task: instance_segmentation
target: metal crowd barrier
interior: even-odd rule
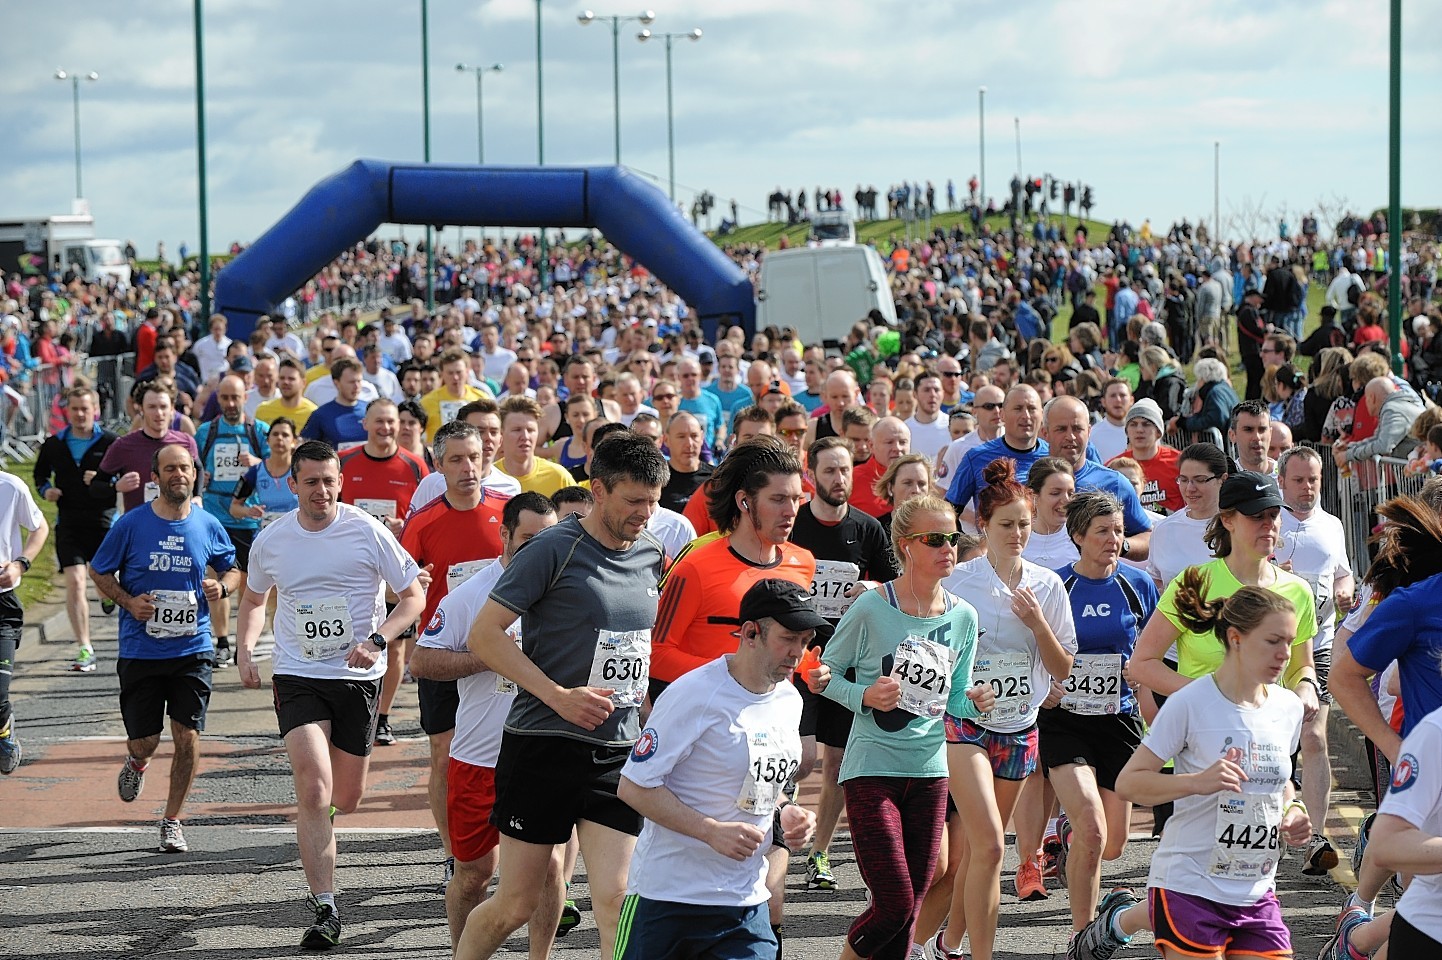
[[[313,289],[313,296],[305,296],[311,284],[307,285],[307,291],[297,291],[302,295],[296,298],[296,315],[291,325],[306,325],[324,313],[342,313],[356,307],[365,312],[392,303],[394,290],[392,280],[384,277],[365,277],[352,280],[342,286]]]
[[[65,421],[60,399],[62,393],[81,378],[95,388],[100,397],[100,422],[105,427],[119,433],[129,432],[131,418],[126,414],[125,402],[133,382],[135,354],[100,357],[80,356],[75,364],[58,367],[44,364],[29,371],[27,377],[14,379],[4,387],[3,412],[0,416],[0,461],[6,465],[31,459],[45,438],[63,427]]]
[[[1354,572],[1360,577],[1370,564],[1372,553],[1367,541],[1378,524],[1377,507],[1398,496],[1418,494],[1430,473],[1408,475],[1405,470],[1408,460],[1399,458],[1379,457],[1351,464],[1350,472],[1344,475],[1337,469],[1329,451],[1325,451],[1323,469],[1324,508],[1329,475],[1336,487],[1337,510],[1328,509],[1341,520],[1346,537],[1348,557]]]

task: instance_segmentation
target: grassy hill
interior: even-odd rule
[[[723,237],[713,231],[709,234],[715,242],[721,245],[746,244],[763,244],[768,247],[777,247],[783,234],[791,246],[804,244],[808,235],[808,224],[802,223],[789,226],[782,222],[765,222],[744,226]],[[905,238],[908,224],[898,218],[856,222],[857,242],[883,245],[892,237]],[[972,228],[969,216],[962,211],[938,212],[929,221],[931,230],[940,229],[949,230],[960,222],[969,233]],[[1094,242],[1104,237],[1112,225],[1094,220],[1087,220],[1089,235]],[[1009,217],[994,214],[986,219],[994,232],[1011,228]],[[1072,216],[1065,219],[1064,233],[1068,238],[1076,228],[1079,218]],[[927,221],[922,220],[911,223],[912,235],[926,231]]]

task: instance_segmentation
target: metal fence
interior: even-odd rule
[[[107,428],[123,434],[129,430],[131,419],[126,410],[126,401],[133,383],[135,354],[99,357],[80,356],[74,365],[40,365],[9,381],[3,388],[3,409],[0,413],[0,464],[29,460],[46,437],[64,427],[65,419],[61,396],[67,388],[83,381],[94,387],[100,397],[100,423]]]
[[[389,278],[361,277],[352,279],[344,285],[332,287],[320,287],[313,281],[294,295],[295,312],[293,317],[287,317],[290,326],[308,325],[324,313],[343,313],[353,308],[370,311],[392,303],[394,299],[394,284]]]

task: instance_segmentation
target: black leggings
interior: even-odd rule
[[[4,730],[9,724],[12,713],[10,690],[15,659],[23,624],[23,610],[13,591],[0,592],[0,730]]]
[[[1388,955],[1399,960],[1410,960],[1410,958],[1437,957],[1442,949],[1442,943],[1419,930],[1407,921],[1399,912],[1393,915],[1388,942]]]

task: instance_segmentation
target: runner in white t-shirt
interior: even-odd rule
[[[492,400],[481,400],[468,403],[459,409],[456,419],[471,423],[481,433],[482,461],[478,468],[483,490],[487,495],[494,494],[511,497],[522,492],[518,481],[495,467],[494,462],[501,443],[501,419]],[[446,482],[444,475],[437,471],[423,478],[412,496],[409,514],[413,514],[445,494]]]
[[[494,769],[499,752],[504,721],[514,702],[516,686],[491,670],[467,648],[470,629],[504,569],[521,545],[557,521],[555,508],[547,498],[537,493],[523,493],[507,502],[502,515],[501,536],[504,551],[496,561],[478,570],[441,600],[410,659],[410,670],[416,678],[456,682],[459,699],[453,736],[450,743],[447,785],[448,828],[455,872],[446,889],[446,909],[453,947],[458,941],[471,909],[481,902],[495,869],[499,834],[489,820],[495,795]],[[547,956],[555,937],[543,934],[556,929],[562,906],[560,900],[544,897],[531,919],[530,957],[539,960]],[[522,629],[519,620],[511,630],[519,643]],[[544,891],[558,889],[557,884],[546,884]]]
[[[261,679],[254,655],[271,589],[278,590],[272,682],[279,725],[293,772],[298,807],[297,840],[316,919],[301,938],[305,949],[327,949],[339,943],[341,925],[335,903],[335,814],[353,812],[363,796],[375,729],[386,647],[421,614],[428,579],[385,526],[355,506],[340,503],[341,475],[336,451],[324,441],[306,441],[293,453],[291,483],[300,507],[263,529],[253,544],[246,588],[238,616],[238,668],[245,687],[259,688]],[[398,602],[388,617],[385,612],[385,587],[397,594]]]
[[[802,755],[799,730],[802,702],[790,678],[817,632],[831,630],[828,622],[816,612],[803,587],[789,581],[769,579],[756,582],[741,599],[738,650],[680,676],[660,699],[623,770],[618,795],[646,818],[632,858],[614,956],[620,960],[676,956],[770,960],[778,955],[778,940],[769,922],[766,854],[776,832],[798,850],[814,827],[815,815],[787,799],[787,787],[794,778]]]

